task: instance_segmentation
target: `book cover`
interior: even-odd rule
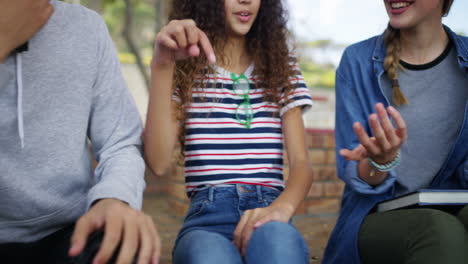
[[[411,193],[382,202],[377,205],[376,211],[380,212],[402,208],[414,207],[431,206],[459,206],[468,204],[468,190],[458,190],[436,189],[423,189],[416,192]]]

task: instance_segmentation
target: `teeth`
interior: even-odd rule
[[[404,8],[410,5],[410,3],[406,2],[393,2],[392,4],[391,2],[391,6],[393,9],[397,9]]]

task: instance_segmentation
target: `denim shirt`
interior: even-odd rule
[[[360,144],[352,128],[354,122],[361,122],[368,134],[372,134],[368,121],[368,116],[373,113],[375,104],[381,102],[386,106],[391,106],[390,101],[383,94],[380,81],[384,71],[383,63],[386,54],[386,50],[383,40],[383,34],[348,47],[345,51],[337,71],[336,82],[336,137],[337,167],[338,175],[346,184],[343,195],[340,214],[325,251],[323,263],[356,264],[361,262],[358,250],[358,232],[363,221],[377,203],[394,197],[396,176],[395,171],[390,171],[388,177],[379,186],[372,186],[359,178],[358,173],[358,161],[346,161],[338,152],[341,148],[353,149]],[[442,167],[431,183],[430,189],[468,189],[468,102],[465,108],[464,121],[456,141]],[[455,44],[460,70],[464,72],[468,79],[468,38],[459,36],[446,27],[446,31]]]

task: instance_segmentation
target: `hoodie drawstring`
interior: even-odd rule
[[[17,86],[17,104],[18,126],[18,130],[19,136],[21,143],[21,148],[24,148],[24,127],[23,106],[23,83],[22,64],[22,60],[21,53],[17,53],[16,56],[16,60]]]

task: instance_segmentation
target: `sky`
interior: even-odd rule
[[[288,4],[290,21],[291,27],[301,41],[308,40],[327,39],[331,39],[338,43],[345,44],[349,44],[363,40],[383,32],[388,22],[388,18],[384,7],[383,0],[285,0]],[[450,27],[456,32],[463,32],[468,36],[468,21],[467,17],[468,7],[468,0],[455,0],[450,13],[448,17],[444,18],[443,22]]]

